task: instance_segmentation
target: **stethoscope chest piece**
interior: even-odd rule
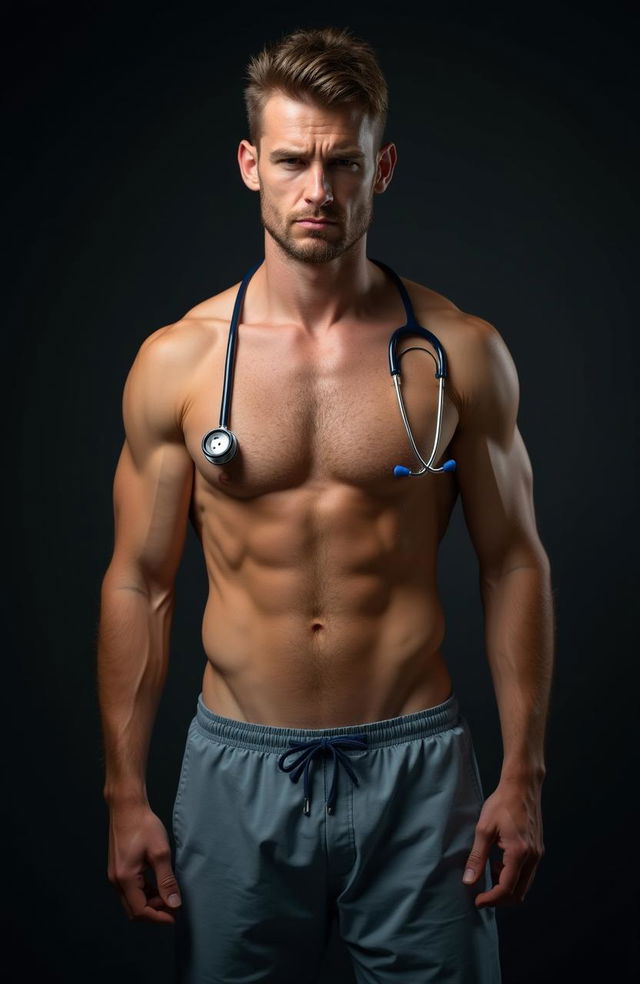
[[[202,439],[202,450],[207,460],[213,464],[224,464],[230,460],[235,456],[238,445],[235,435],[225,427],[218,427],[209,431]]]

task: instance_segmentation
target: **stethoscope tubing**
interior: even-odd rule
[[[408,316],[407,324],[396,329],[389,338],[388,349],[389,366],[403,423],[411,446],[423,467],[415,472],[402,466],[396,466],[393,473],[397,476],[402,475],[420,476],[425,472],[440,473],[453,470],[457,464],[451,459],[438,468],[432,465],[441,435],[444,403],[444,387],[447,374],[447,363],[445,351],[436,336],[419,324],[412,315],[412,307],[406,288],[395,272],[383,262],[369,258],[389,274],[395,282],[402,296]],[[428,462],[423,458],[415,442],[408,419],[401,390],[400,360],[405,353],[397,354],[398,341],[406,335],[418,335],[431,343],[437,354],[437,370],[434,376],[439,380],[437,414],[434,442]],[[230,405],[237,343],[237,326],[241,305],[250,279],[264,262],[263,258],[245,274],[235,300],[229,332],[225,363],[224,379],[218,431],[226,431],[225,441],[230,440],[231,445],[227,453],[212,456],[206,451],[206,441],[215,431],[209,432],[203,437],[202,446],[207,459],[221,465],[235,455],[237,440],[229,428]]]
[[[219,427],[229,429],[229,422],[230,402],[235,360],[237,336],[237,324],[241,305],[250,279],[265,260],[261,260],[246,273],[238,291],[233,309],[225,362],[224,383],[221,404]]]
[[[414,452],[424,467],[417,472],[412,472],[413,475],[421,475],[427,470],[437,474],[452,469],[431,465],[436,454],[441,435],[444,404],[444,386],[447,373],[447,362],[445,352],[439,340],[432,332],[413,321],[395,330],[389,339],[388,350],[389,369],[394,383],[397,400],[402,418],[409,441]],[[408,419],[401,390],[401,383],[400,360],[405,353],[397,354],[397,346],[400,339],[407,335],[417,335],[430,342],[436,351],[437,361],[437,369],[434,377],[439,380],[438,389],[438,399],[434,442],[429,459],[425,461],[418,448],[414,439]]]

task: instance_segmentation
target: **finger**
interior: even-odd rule
[[[478,894],[475,899],[476,907],[480,908],[487,905],[496,905],[511,899],[514,889],[518,881],[525,858],[524,852],[513,849],[511,851],[507,848],[504,852],[503,863],[499,873],[498,881],[489,891]]]
[[[153,856],[151,861],[157,885],[157,891],[170,911],[177,908],[181,905],[181,897],[179,887],[172,868],[170,850],[167,846]]]
[[[149,910],[153,910],[154,912],[159,914],[159,918],[151,917],[149,921],[164,922],[175,923],[175,918],[171,912],[168,913],[166,904],[159,892],[157,886],[151,882],[145,876],[144,886],[144,890],[146,898],[146,907],[145,912],[141,915],[143,919],[149,918]],[[169,919],[160,918],[161,914],[167,915]]]
[[[466,861],[462,880],[464,884],[474,884],[480,875],[485,869],[486,863],[488,859],[493,837],[488,833],[476,826],[474,842]]]
[[[165,902],[159,894],[156,887],[145,883],[146,905],[156,909],[166,909]]]
[[[164,901],[157,891],[156,887],[149,884],[147,893],[147,887],[145,885],[145,891],[147,894],[147,906],[159,911],[168,911]]]
[[[139,872],[131,877],[121,881],[122,889],[130,909],[130,918],[134,920],[145,920],[156,922],[172,923],[175,921],[172,914],[161,909],[156,909],[148,904],[148,896],[157,895],[157,890],[145,880],[143,872]],[[161,902],[164,908],[164,901]]]

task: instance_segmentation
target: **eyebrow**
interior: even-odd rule
[[[286,148],[281,148],[275,150],[270,153],[269,158],[272,162],[279,157],[302,157],[307,156],[304,150],[298,150]],[[359,148],[351,147],[349,148],[334,148],[331,153],[331,156],[340,156],[361,159],[365,157],[363,153]]]

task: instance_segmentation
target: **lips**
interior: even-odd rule
[[[311,224],[321,226],[319,225],[335,224],[333,220],[323,219],[319,219],[305,218],[296,221],[306,224]]]

